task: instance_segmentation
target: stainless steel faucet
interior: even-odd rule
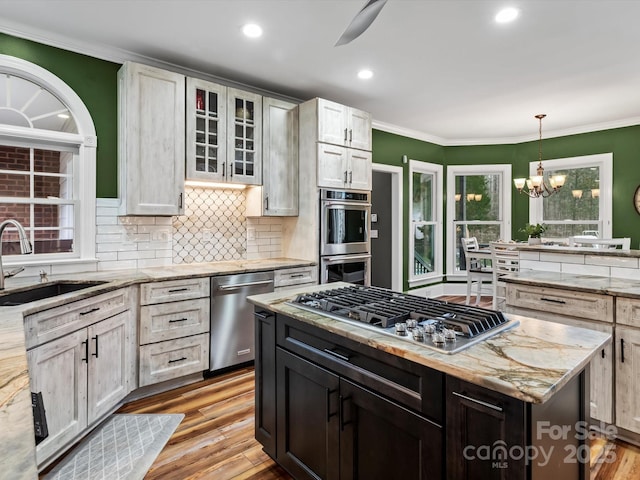
[[[11,277],[24,270],[24,267],[20,267],[10,272],[4,273],[2,263],[2,249],[1,247],[2,235],[8,225],[13,225],[17,230],[20,243],[21,254],[28,254],[32,252],[32,247],[23,226],[17,221],[12,219],[8,219],[0,223],[0,290],[4,290],[4,282],[6,277]]]

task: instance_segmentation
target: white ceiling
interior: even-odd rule
[[[114,61],[129,59],[179,66],[302,100],[317,96],[327,98],[371,112],[378,125],[391,131],[412,131],[419,137],[445,145],[460,144],[516,142],[537,138],[538,123],[533,115],[544,112],[543,137],[629,125],[640,124],[640,0],[389,0],[371,27],[360,37],[344,47],[332,46],[366,0],[0,0],[0,31]],[[498,25],[492,19],[499,9],[508,5],[520,9],[520,17],[509,25]],[[252,41],[241,34],[241,26],[251,20],[264,28],[262,39]],[[364,66],[373,69],[375,76],[369,81],[358,80],[355,73]]]

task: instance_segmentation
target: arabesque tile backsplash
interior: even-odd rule
[[[176,264],[230,260],[275,258],[282,256],[282,220],[278,218],[261,217],[245,218],[246,198],[243,190],[227,189],[212,189],[188,186],[185,190],[185,215],[171,217],[134,217],[118,216],[118,199],[97,199],[97,224],[96,247],[99,270],[138,268]]]

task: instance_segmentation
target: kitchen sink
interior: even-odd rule
[[[4,294],[0,294],[0,307],[5,306],[14,306],[49,298],[68,293],[88,288],[105,283],[101,281],[89,281],[87,282],[63,282],[49,283],[42,285],[38,285]]]

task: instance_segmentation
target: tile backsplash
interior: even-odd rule
[[[230,260],[275,258],[282,256],[282,219],[275,217],[245,218],[246,198],[243,190],[225,189],[208,189],[188,186],[185,190],[185,215],[171,217],[156,217],[118,216],[118,199],[97,199],[97,214],[96,255],[99,261],[98,270],[137,268],[178,264]]]

